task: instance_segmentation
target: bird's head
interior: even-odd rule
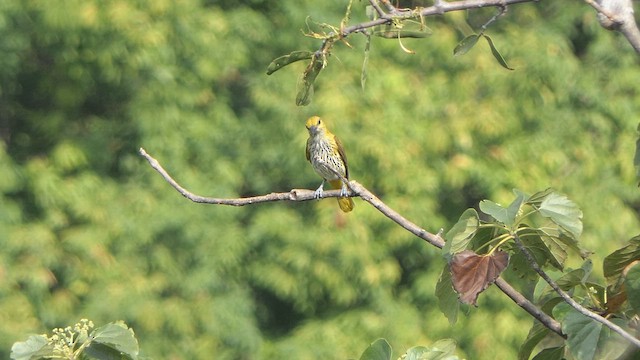
[[[320,117],[316,116],[311,116],[306,122],[306,127],[310,135],[313,136],[317,134],[322,133],[324,132],[326,128],[324,123]]]

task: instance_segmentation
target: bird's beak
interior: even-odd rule
[[[317,130],[317,126],[311,125],[313,126],[308,127],[308,130],[310,134],[316,134],[318,129]]]

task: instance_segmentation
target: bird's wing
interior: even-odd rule
[[[349,174],[348,170],[347,159],[344,149],[344,148],[341,142],[337,136],[333,136],[338,150],[338,153],[344,164],[345,168],[345,178],[349,179]]]
[[[306,144],[306,158],[308,161],[312,161],[310,159],[310,142],[311,138],[308,138]]]

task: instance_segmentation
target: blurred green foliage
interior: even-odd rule
[[[400,350],[452,337],[468,358],[514,358],[531,324],[531,318],[492,286],[480,298],[478,307],[452,327],[438,309],[433,291],[444,262],[438,252],[363,204],[348,216],[340,213],[334,201],[265,204],[239,208],[191,204],[167,185],[136,152],[141,145],[185,187],[203,196],[232,197],[318,186],[319,180],[304,159],[305,118],[321,114],[346,146],[352,176],[397,210],[430,231],[451,227],[465,209],[486,198],[506,204],[515,187],[531,193],[552,186],[576,202],[584,212],[583,246],[594,251],[596,263],[639,231],[633,160],[640,71],[637,56],[621,36],[600,29],[592,9],[579,1],[515,5],[486,31],[515,72],[501,68],[485,45],[454,59],[454,46],[494,14],[494,10],[479,10],[426,19],[433,34],[425,39],[402,39],[417,54],[408,56],[394,39],[372,38],[365,91],[360,83],[365,37],[349,38],[352,49],[337,43],[328,66],[316,79],[314,101],[307,107],[295,107],[296,81],[306,66],[301,61],[267,77],[266,68],[273,59],[296,50],[317,50],[319,41],[302,36],[310,21],[340,24],[348,1],[268,1],[72,0],[8,0],[0,2],[0,325],[0,358],[8,358],[12,343],[86,317],[100,324],[122,319],[135,331],[143,355],[159,359],[328,358],[354,358],[373,340],[382,336]],[[354,2],[351,23],[365,20],[365,2]]]

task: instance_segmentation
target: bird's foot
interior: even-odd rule
[[[324,180],[319,187],[315,190],[314,194],[314,198],[318,199],[322,198],[323,194],[323,192]]]
[[[347,185],[343,183],[340,194],[340,196],[345,197],[348,195],[348,190]]]

